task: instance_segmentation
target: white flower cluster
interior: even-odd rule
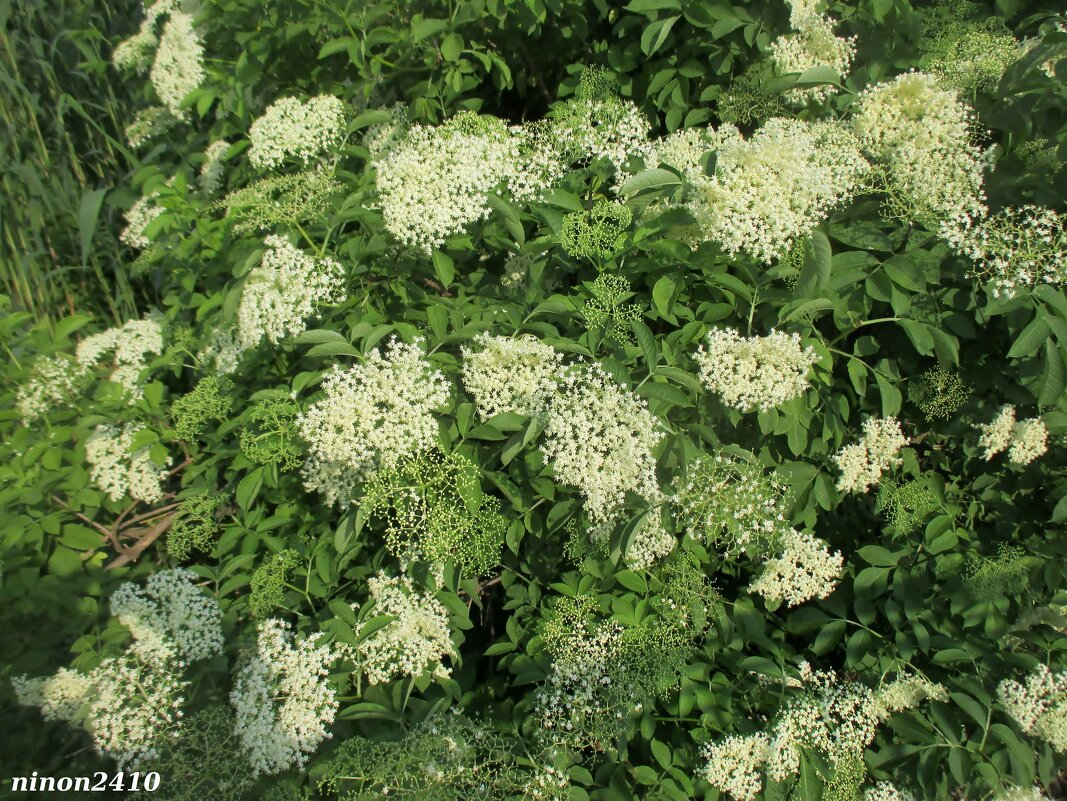
[[[211,366],[219,375],[227,375],[232,373],[236,370],[244,350],[241,345],[236,327],[220,326],[213,329],[205,345],[198,353],[196,357],[199,364]]]
[[[888,782],[878,782],[872,786],[865,789],[862,797],[862,801],[915,801],[913,794]]]
[[[624,169],[632,156],[645,156],[650,145],[651,122],[633,102],[615,96],[604,79],[592,70],[588,70],[589,77],[584,75],[576,95],[555,112],[543,134],[546,149],[557,152],[563,162],[582,162],[599,159],[609,161],[618,172]]]
[[[193,25],[193,18],[186,13],[173,12],[164,26],[149,77],[155,91],[165,107],[176,117],[183,118],[188,114],[182,107],[182,102],[188,94],[200,86],[205,76],[203,63],[204,51]]]
[[[412,125],[404,137],[375,162],[377,189],[385,227],[401,244],[429,254],[449,237],[463,232],[472,223],[485,219],[491,213],[490,196],[505,185],[528,184],[522,178],[527,161],[520,148],[520,139],[494,118],[477,116],[469,112],[460,114],[438,127]],[[530,184],[525,192],[535,194],[539,187]]]
[[[985,449],[984,457],[987,461],[1007,449],[1010,462],[1021,466],[1028,464],[1048,451],[1048,428],[1040,418],[1032,418],[1017,422],[1015,409],[1011,404],[1002,406],[996,418],[988,424],[977,423],[976,427],[980,430],[979,446]]]
[[[1050,801],[1049,797],[1038,787],[1010,787],[999,792],[994,796],[993,801]]]
[[[936,227],[950,221],[952,225],[963,225],[968,220],[984,217],[986,211],[982,184],[985,161],[982,154],[972,143],[973,112],[958,100],[955,92],[941,88],[933,75],[910,72],[866,89],[857,101],[852,123],[864,149],[885,166],[891,202],[902,215]]]
[[[695,180],[689,208],[696,219],[703,238],[716,241],[730,254],[742,252],[766,264],[786,253],[796,240],[816,227],[833,207],[854,196],[869,169],[851,132],[833,122],[807,122],[797,119],[773,118],[745,141],[736,127],[724,124],[717,132],[719,140],[715,175]]]
[[[707,762],[702,771],[703,777],[709,784],[730,795],[738,801],[755,801],[762,791],[762,780],[761,769],[767,760],[770,741],[766,733],[744,736],[732,735],[718,742],[705,745],[701,752]]]
[[[204,154],[204,159],[199,172],[199,186],[202,193],[206,195],[213,195],[221,186],[226,154],[230,146],[226,140],[216,140],[209,145]]]
[[[127,224],[120,233],[119,237],[121,241],[131,247],[141,249],[147,248],[151,243],[145,233],[146,227],[164,212],[164,208],[157,203],[155,199],[158,195],[158,191],[140,198],[125,212],[124,216]]]
[[[628,567],[637,570],[647,569],[670,553],[677,544],[677,538],[664,526],[661,516],[657,510],[653,510],[646,518],[642,526],[633,532],[623,557]]]
[[[168,476],[165,467],[171,463],[169,458],[163,468],[157,467],[150,457],[150,447],[146,446],[131,453],[132,440],[142,427],[128,422],[121,429],[110,425],[98,425],[85,442],[86,459],[90,466],[90,480],[113,501],[119,501],[126,497],[147,503],[157,502],[163,495],[162,481]]]
[[[832,68],[842,79],[847,76],[856,52],[856,37],[844,38],[834,35],[835,21],[828,16],[811,11],[793,15],[792,26],[796,32],[781,36],[771,43],[771,55],[779,74],[803,73],[817,67],[824,66]],[[810,100],[823,101],[836,92],[836,86],[828,85],[790,89],[784,96],[789,102],[804,103]]]
[[[42,356],[35,360],[28,379],[16,389],[16,410],[23,423],[27,425],[57,408],[71,403],[80,392],[89,374],[89,369],[69,354],[58,353],[53,356]]]
[[[812,671],[806,662],[801,671],[803,693],[786,702],[785,708],[769,735],[760,733],[743,737],[734,736],[705,748],[705,756],[709,759],[703,774],[713,786],[732,794],[740,801],[753,801],[763,788],[759,770],[765,766],[767,775],[777,781],[783,781],[799,771],[802,749],[819,751],[832,767],[848,759],[861,759],[865,749],[873,740],[877,727],[895,712],[915,705],[926,699],[945,700],[948,692],[942,686],[909,676],[904,676],[876,691],[856,682],[841,682],[832,672]],[[905,692],[899,691],[898,682],[904,682]]]
[[[694,358],[698,366],[701,381],[707,390],[719,395],[724,404],[744,412],[765,411],[802,396],[809,387],[808,372],[819,359],[813,347],[803,347],[798,333],[789,334],[772,330],[769,335],[744,338],[733,328],[713,328],[707,335]]]
[[[163,349],[163,330],[159,319],[153,316],[137,320],[129,320],[120,327],[114,327],[87,337],[79,343],[76,349],[76,357],[78,364],[87,369],[97,365],[106,354],[112,354],[110,381],[122,385],[131,396],[131,402],[136,399],[140,386],[139,380],[142,372],[147,366],[146,355],[159,355]]]
[[[617,383],[598,364],[570,368],[561,375],[559,389],[549,405],[542,449],[559,482],[579,489],[585,500],[585,508],[593,524],[610,524],[617,518],[628,492],[649,500],[659,497],[654,450],[662,437],[656,418],[649,412],[644,401]]]
[[[24,705],[39,706],[46,720],[81,721],[92,735],[97,752],[115,759],[121,769],[158,757],[166,738],[175,736],[179,727],[185,688],[189,685],[181,676],[187,662],[206,658],[222,652],[221,613],[217,603],[193,584],[195,576],[190,570],[176,569],[153,574],[144,593],[129,584],[122,585],[112,598],[112,611],[118,622],[128,627],[135,641],[119,657],[108,657],[86,675],[63,667],[51,677],[35,679],[19,678],[12,680],[17,698]]]
[[[60,668],[53,676],[30,678],[25,676],[13,677],[12,682],[18,704],[39,707],[45,720],[52,721],[69,721],[73,720],[87,700],[92,688],[90,678],[86,674],[67,668]]]
[[[273,235],[265,239],[265,250],[260,265],[252,270],[247,277],[237,312],[239,341],[243,348],[253,348],[265,338],[273,344],[306,331],[306,319],[314,315],[317,304],[337,302],[343,298],[344,272],[339,263],[328,257],[316,259],[295,248],[285,237]]]
[[[841,474],[837,483],[837,490],[847,492],[867,492],[870,487],[878,482],[884,472],[902,463],[902,458],[896,454],[909,442],[896,418],[891,417],[886,419],[868,418],[863,425],[864,435],[859,442],[843,447],[833,458]]]
[[[330,734],[327,728],[334,720],[338,705],[335,692],[329,683],[329,665],[340,657],[329,645],[317,645],[321,633],[306,637],[294,634],[285,621],[273,618],[260,624],[256,652],[247,659],[237,673],[230,699],[236,713],[235,729],[250,762],[254,775],[275,774],[293,767],[304,769],[307,759]]]
[[[705,178],[703,162],[705,154],[717,148],[719,139],[715,131],[709,128],[689,127],[680,129],[660,139],[652,140],[646,147],[643,159],[646,167],[654,168],[661,164],[666,164],[682,173],[692,183]]]
[[[1025,732],[1049,742],[1056,751],[1067,752],[1067,669],[1055,674],[1045,665],[1038,665],[1027,677],[1024,684],[1014,680],[1003,680],[998,687],[998,698],[1006,710]]]
[[[751,585],[749,590],[775,602],[785,601],[790,608],[813,598],[826,598],[835,588],[843,570],[844,559],[840,552],[831,552],[810,534],[791,529],[782,536],[780,555],[767,560],[759,577]]]
[[[514,338],[483,333],[473,340],[478,349],[462,347],[462,378],[465,389],[474,398],[479,416],[484,420],[495,415],[508,412],[531,416],[544,409],[562,366],[562,355],[533,336]]]
[[[144,5],[145,16],[137,33],[117,45],[112,54],[112,62],[117,68],[143,74],[147,71],[152,61],[152,54],[158,42],[155,32],[156,24],[161,17],[168,14],[180,5],[180,0],[158,0],[151,5]]]
[[[994,297],[1010,298],[1023,289],[1038,284],[1062,285],[1067,282],[1067,216],[1043,207],[1028,205],[1018,208],[1006,208],[979,221],[964,220],[960,225],[943,226],[942,234],[956,252],[974,261],[974,274],[991,280]]]
[[[351,499],[352,485],[379,469],[393,467],[403,458],[428,448],[436,441],[437,424],[432,412],[447,402],[451,389],[443,374],[431,366],[424,357],[420,341],[405,344],[393,337],[384,356],[377,348],[368,354],[366,363],[344,370],[337,367],[323,379],[324,398],[312,404],[298,420],[301,436],[308,442],[311,458],[304,468],[307,489],[324,493],[330,503],[346,503]]]
[[[249,161],[257,168],[271,168],[283,163],[289,156],[308,164],[314,159],[339,147],[345,139],[345,119],[343,103],[332,95],[320,95],[303,102],[294,97],[281,98],[272,103],[252,125],[248,135],[251,145],[248,154]]]
[[[150,106],[137,112],[134,119],[125,129],[126,138],[130,148],[136,148],[153,138],[163,133],[175,124],[178,120],[166,108],[159,106]]]
[[[450,669],[442,664],[442,657],[456,655],[451,639],[448,610],[430,594],[417,592],[407,576],[393,577],[380,573],[367,581],[375,615],[389,615],[395,619],[356,645],[357,661],[371,685],[387,682],[397,676],[419,677],[428,674],[442,678],[450,676]]]
[[[209,658],[222,652],[223,644],[221,611],[217,602],[201,590],[195,583],[197,576],[190,569],[179,568],[152,573],[143,589],[132,583],[122,584],[112,596],[110,602],[112,616],[131,631],[135,639],[152,647],[160,646],[181,662],[191,662]]]

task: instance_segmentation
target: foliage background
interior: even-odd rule
[[[659,456],[662,474],[676,473],[697,450],[737,444],[779,469],[795,490],[793,516],[846,555],[847,573],[834,595],[794,610],[772,609],[746,595],[744,571],[726,564],[716,576],[712,624],[675,690],[634,720],[625,749],[596,755],[570,776],[592,799],[715,797],[696,777],[699,743],[775,710],[754,672],[781,681],[784,665],[802,658],[849,675],[876,678],[907,661],[950,689],[950,701],[895,717],[867,754],[872,776],[907,778],[928,798],[978,797],[997,782],[1056,784],[1063,757],[1014,729],[991,692],[998,682],[1040,662],[1064,666],[1064,622],[1021,627],[1027,613],[1064,604],[1067,502],[1061,439],[1067,432],[1067,301],[1059,288],[1043,287],[1007,302],[995,300],[936,239],[855,205],[835,214],[818,232],[798,275],[729,260],[711,248],[692,253],[638,224],[614,258],[643,312],[633,344],[602,341],[578,315],[582,288],[598,271],[554,246],[562,213],[587,206],[604,177],[587,170],[546,205],[489,220],[430,260],[392,251],[373,208],[365,152],[351,136],[339,171],[346,197],[311,237],[331,235],[349,278],[349,301],[321,316],[315,330],[245,365],[237,379],[233,417],[185,446],[193,460],[175,491],[219,488],[233,499],[213,553],[193,560],[223,602],[230,636],[247,627],[249,574],[267,555],[292,546],[302,554],[295,576],[307,594],[287,593],[284,605],[330,631],[334,602],[383,560],[380,535],[304,493],[297,474],[251,465],[235,445],[255,392],[278,389],[309,394],[320,372],[365,353],[392,333],[424,335],[438,365],[455,376],[459,346],[485,328],[531,332],[562,349],[594,357],[641,394],[674,431]],[[159,246],[140,259],[116,238],[122,212],[164,177],[193,174],[208,143],[222,137],[233,143],[227,186],[238,189],[257,177],[240,154],[251,123],[276,96],[330,93],[349,103],[357,134],[360,109],[405,102],[415,121],[438,122],[465,108],[519,122],[539,118],[574,89],[585,66],[603,65],[662,132],[718,122],[716,100],[787,29],[788,9],[776,2],[511,0],[378,3],[210,1],[196,15],[210,56],[208,81],[186,101],[193,118],[135,154],[121,133],[149,92],[109,68],[110,48],[134,29],[135,4],[0,4],[5,165],[0,236],[3,281],[13,305],[0,324],[6,354],[0,477],[4,515],[0,625],[5,676],[48,673],[72,658],[88,665],[107,649],[106,598],[118,583],[174,562],[160,542],[130,567],[106,569],[114,554],[73,513],[108,522],[119,511],[88,484],[83,443],[92,426],[122,411],[105,393],[52,417],[42,429],[23,427],[13,409],[13,395],[35,355],[71,347],[78,335],[156,308],[189,333],[193,353],[208,320],[232,311],[240,269],[256,248],[180,183],[154,233]],[[462,395],[442,416],[442,442],[477,459],[485,488],[501,498],[511,521],[499,581],[469,607],[458,576],[447,590],[464,656],[452,683],[421,687],[410,702],[388,689],[342,711],[335,736],[386,735],[444,697],[519,729],[529,685],[545,675],[535,631],[549,597],[583,587],[620,615],[656,591],[611,556],[571,565],[564,554],[565,523],[577,507],[575,494],[548,481],[523,419],[475,425]],[[1062,58],[1053,78],[1038,79],[1024,62],[1010,68],[994,92],[970,97],[1001,159],[986,184],[993,206],[1034,202],[1060,208],[1067,184],[1067,92]],[[681,376],[700,337],[714,323],[797,330],[821,346],[815,393],[775,411],[745,417],[725,409]],[[930,483],[939,508],[914,532],[893,531],[872,498],[837,494],[828,456],[857,435],[864,414],[899,415],[914,433],[902,475]],[[862,86],[920,63],[918,15],[905,0],[830,3],[845,32],[859,36],[857,66],[832,104],[840,114]],[[75,774],[101,767],[83,735],[15,705],[4,682],[4,773]],[[1050,454],[1022,471],[981,460],[970,425],[988,420],[1003,402],[1037,410],[1055,435]],[[160,441],[177,449],[170,404],[197,384],[183,354],[172,351],[162,358],[138,415],[155,421]],[[968,403],[947,422],[923,419],[912,390],[925,370],[940,363],[972,388]],[[1027,554],[1027,583],[976,596],[963,581],[968,564],[1008,543]],[[978,13],[1003,19],[1019,38],[1036,35],[1058,4],[999,0]],[[526,291],[508,294],[499,285],[505,251],[535,255]],[[1034,140],[1045,140],[1060,166],[1041,170],[1019,155]],[[224,698],[225,688],[205,680],[201,702]]]

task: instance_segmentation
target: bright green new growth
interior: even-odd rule
[[[541,766],[545,758],[539,759],[537,767],[525,767],[515,750],[516,743],[456,713],[445,712],[426,719],[397,740],[377,741],[356,735],[342,743],[329,760],[314,771],[320,793],[350,801],[378,801],[384,798],[400,801],[503,801],[522,797],[534,801],[563,801],[567,796],[568,782],[565,773]]]
[[[606,339],[630,343],[634,342],[631,323],[642,318],[642,307],[637,304],[624,302],[633,295],[630,284],[625,278],[612,274],[604,273],[585,286],[590,296],[582,306],[581,311],[591,329],[599,330]]]
[[[633,216],[632,211],[626,206],[605,200],[598,200],[590,210],[569,213],[563,219],[559,236],[561,246],[566,253],[577,258],[583,258],[595,261],[611,257],[631,224]]]
[[[858,801],[861,797],[860,789],[867,775],[867,769],[862,756],[853,752],[846,752],[834,764],[832,777],[823,790],[822,801]]]
[[[272,176],[230,193],[215,204],[224,209],[236,222],[233,229],[235,235],[258,231],[268,231],[280,225],[290,227],[295,224],[324,221],[335,197],[344,187],[323,168],[293,174]]]
[[[996,556],[991,558],[974,555],[970,561],[965,581],[969,591],[977,599],[983,599],[992,596],[1017,596],[1027,591],[1030,586],[1030,571],[1039,560],[1029,555],[1020,547],[1006,544],[1002,544]]]
[[[281,470],[293,469],[302,462],[296,420],[299,410],[296,404],[287,397],[272,397],[259,401],[251,406],[247,416],[247,421],[240,434],[240,449],[248,460],[261,465],[278,465]]]
[[[700,456],[688,465],[686,475],[679,477],[671,501],[681,524],[693,539],[713,545],[727,559],[732,559],[743,553],[753,557],[767,555],[776,548],[784,531],[788,528],[786,487],[778,478],[765,472],[761,464],[752,457],[741,457],[726,453]]]
[[[249,608],[253,617],[259,619],[267,618],[278,608],[284,606],[287,573],[300,563],[299,554],[290,548],[267,557],[253,573],[250,580]]]
[[[508,522],[500,512],[499,500],[482,494],[477,464],[456,452],[445,455],[438,451],[423,451],[404,458],[395,467],[379,470],[367,482],[360,505],[366,516],[384,520],[386,544],[390,552],[402,558],[422,558],[440,566],[452,559],[470,575],[483,575],[498,564]]]
[[[893,532],[899,535],[909,534],[919,529],[940,506],[938,498],[923,479],[915,479],[904,483],[896,484],[887,482],[881,486],[876,507],[883,513]]]
[[[1008,65],[1021,56],[1020,44],[1000,19],[991,16],[979,5],[965,0],[949,0],[918,11],[924,27],[919,46],[925,53],[918,66],[938,75],[943,83],[965,92],[993,91]]]
[[[783,114],[787,108],[781,95],[768,92],[763,86],[770,73],[766,68],[756,68],[747,71],[732,81],[717,100],[718,117],[722,122],[745,126]]]
[[[948,419],[965,403],[971,394],[970,389],[957,374],[941,366],[937,366],[926,371],[912,387],[909,394],[928,421]]]
[[[234,728],[234,715],[227,705],[211,705],[182,720],[179,736],[162,748],[160,756],[144,767],[143,771],[158,771],[161,777],[158,790],[133,794],[128,798],[143,801],[154,799],[164,801],[240,801],[251,787],[253,780]]]
[[[203,433],[208,423],[213,420],[221,422],[226,419],[232,405],[232,399],[229,393],[231,383],[226,379],[215,376],[207,376],[199,381],[192,391],[174,401],[172,406],[175,434],[181,440],[191,440]]]
[[[219,508],[225,501],[227,496],[222,493],[208,493],[185,499],[179,506],[173,523],[167,534],[167,549],[171,556],[178,561],[186,561],[194,551],[210,553],[214,546],[220,526],[217,516]]]

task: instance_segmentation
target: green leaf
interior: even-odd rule
[[[641,50],[647,56],[651,56],[662,47],[676,22],[681,18],[679,14],[654,21],[645,28],[641,38]]]
[[[904,551],[894,553],[882,546],[873,544],[861,547],[857,551],[858,555],[870,565],[881,567],[895,567],[903,555]]]
[[[236,499],[240,508],[247,511],[257,496],[263,484],[264,471],[264,467],[258,467],[246,475],[239,483],[236,490]]]
[[[640,172],[624,182],[618,191],[618,195],[628,195],[648,190],[671,186],[677,186],[681,184],[681,179],[677,173],[663,168],[654,168]]]
[[[462,36],[453,32],[444,38],[440,46],[440,50],[443,58],[448,62],[453,62],[457,61],[464,48],[464,41]]]
[[[81,198],[78,216],[78,222],[81,263],[83,267],[87,264],[93,236],[97,225],[101,208],[108,189],[104,188],[87,192]]]
[[[416,42],[422,41],[446,30],[450,27],[450,21],[442,19],[422,19],[412,24],[412,39]]]
[[[666,275],[658,279],[653,288],[652,294],[655,307],[662,317],[668,317],[670,312],[677,287],[677,285],[673,277]]]
[[[629,570],[622,570],[615,574],[616,580],[623,586],[635,592],[643,594],[647,592],[647,585],[644,579],[640,575]]]
[[[432,255],[432,261],[436,276],[443,287],[448,288],[451,284],[455,276],[455,266],[453,260],[446,254],[439,250],[435,250]]]
[[[1022,331],[1015,340],[1007,354],[1009,358],[1018,358],[1030,356],[1037,352],[1048,340],[1050,329],[1044,317],[1039,313]]]

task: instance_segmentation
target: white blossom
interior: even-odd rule
[[[165,107],[176,117],[181,118],[188,116],[186,110],[182,108],[182,102],[188,94],[200,86],[204,79],[203,48],[193,25],[193,18],[188,14],[173,12],[170,16],[163,29],[149,76],[154,89]]]
[[[784,255],[798,238],[812,231],[834,207],[853,197],[870,168],[859,151],[859,143],[849,131],[833,122],[807,122],[795,119],[773,118],[746,140],[733,125],[723,125],[716,133],[718,141],[715,175],[694,180],[689,207],[702,237],[718,242],[728,254],[744,253],[766,264]]]
[[[302,333],[306,328],[306,320],[313,316],[318,304],[340,302],[344,291],[344,271],[339,263],[328,257],[316,259],[295,248],[285,237],[271,235],[265,239],[265,249],[260,265],[252,270],[246,279],[237,313],[239,342],[243,349],[253,348],[265,338],[273,344]]]
[[[827,598],[836,586],[843,570],[844,559],[840,552],[831,552],[810,534],[793,529],[783,534],[780,554],[767,560],[759,577],[752,584],[749,589],[771,601],[785,601],[790,608],[813,598]]]
[[[891,417],[886,419],[868,418],[863,425],[864,434],[860,442],[843,447],[833,458],[841,474],[837,483],[837,490],[848,492],[867,492],[870,487],[878,482],[884,472],[902,463],[902,458],[896,454],[910,441],[902,432],[899,421]]]
[[[1054,674],[1048,666],[1039,664],[1026,678],[1024,683],[1014,680],[1005,680],[1000,683],[997,692],[998,698],[1006,710],[1025,732],[1049,742],[1056,751],[1067,752],[1067,669]]]
[[[482,333],[474,340],[477,350],[465,346],[460,349],[463,360],[462,378],[465,389],[474,397],[479,416],[484,420],[497,414],[508,412],[531,416],[543,409],[553,388],[562,363],[562,354],[531,336],[513,338]]]
[[[717,394],[725,405],[747,412],[756,410],[765,411],[802,396],[809,387],[808,372],[819,359],[812,347],[802,347],[799,335],[775,331],[763,337],[756,336],[744,338],[732,328],[715,328],[709,332],[694,358],[698,366],[702,383],[708,390]]]
[[[366,363],[343,370],[337,366],[323,380],[324,398],[312,404],[298,420],[301,435],[308,443],[311,458],[305,468],[305,482],[308,489],[323,492],[331,502],[347,502],[345,483],[364,480],[375,470],[395,466],[401,458],[431,447],[436,440],[438,427],[432,411],[448,402],[450,388],[443,374],[426,362],[420,340],[407,345],[393,337],[384,356],[377,348],[368,354]]]
[[[356,645],[357,661],[371,685],[385,683],[398,676],[420,677],[429,673],[436,677],[448,677],[451,670],[442,664],[442,658],[456,653],[451,640],[448,609],[431,595],[417,592],[407,577],[392,577],[379,573],[367,581],[375,615],[388,615],[395,619]]]
[[[231,701],[236,713],[236,730],[255,775],[279,773],[293,767],[303,770],[308,758],[330,734],[327,728],[334,720],[338,705],[335,692],[328,681],[329,667],[340,655],[329,646],[317,644],[321,634],[306,637],[294,634],[286,622],[273,617],[260,625],[255,652],[246,659],[236,675]]]
[[[134,436],[143,429],[139,425],[128,423],[120,429],[111,425],[98,425],[85,442],[86,459],[90,466],[90,480],[113,501],[117,502],[127,497],[150,504],[159,501],[163,495],[162,481],[167,477],[166,466],[170,464],[170,458],[163,467],[156,466],[151,458],[149,445],[131,452]]]
[[[579,488],[584,498],[586,511],[595,525],[614,522],[621,510],[627,491],[649,500],[657,498],[659,493],[655,470],[656,460],[652,452],[662,437],[659,425],[643,400],[615,382],[598,364],[568,369],[561,376],[559,389],[549,405],[542,449],[559,483]]]
[[[226,140],[216,140],[209,145],[204,154],[204,159],[199,172],[199,182],[200,190],[206,195],[212,195],[217,191],[222,182],[226,154],[230,146]]]
[[[343,142],[345,135],[345,119],[343,103],[332,95],[320,95],[303,102],[294,97],[281,98],[272,103],[252,125],[248,134],[251,146],[248,152],[249,161],[257,168],[272,168],[282,163],[289,157],[302,161],[306,166],[321,155],[335,151]]]
[[[760,733],[746,736],[733,735],[715,743],[709,743],[701,751],[707,762],[702,771],[703,777],[707,782],[723,792],[728,793],[737,801],[755,801],[763,787],[761,769],[767,760],[770,741],[766,734]]]
[[[89,369],[69,354],[59,353],[52,356],[47,355],[36,358],[28,379],[16,389],[16,410],[24,424],[28,424],[58,408],[72,403],[82,388],[89,374]]]
[[[818,14],[810,14],[800,20],[803,24],[792,33],[778,37],[771,45],[771,55],[778,72],[782,74],[802,73],[820,66],[830,67],[843,78],[847,76],[856,52],[855,37],[844,38],[834,35],[835,22],[829,16]],[[793,103],[803,103],[811,99],[818,101],[825,100],[838,90],[833,84],[825,84],[820,86],[789,89],[784,96]]]

